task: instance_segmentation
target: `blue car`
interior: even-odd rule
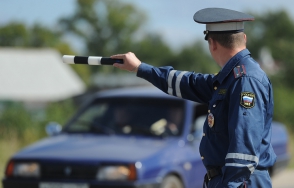
[[[147,88],[135,88],[119,89],[97,93],[76,113],[62,129],[57,125],[52,124],[47,126],[48,131],[51,136],[36,143],[15,154],[8,162],[5,173],[5,177],[2,181],[4,188],[105,188],[119,187],[124,188],[193,188],[202,187],[203,179],[205,172],[198,149],[202,134],[202,127],[207,114],[207,106],[201,104],[167,95],[158,89],[146,87]],[[272,143],[278,156],[277,164],[270,169],[271,175],[285,167],[289,158],[287,151],[288,136],[284,126],[278,123],[273,123],[273,136]]]

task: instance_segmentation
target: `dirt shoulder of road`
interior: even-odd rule
[[[277,174],[273,177],[272,178],[272,182],[273,188],[294,188],[294,169],[286,169]]]

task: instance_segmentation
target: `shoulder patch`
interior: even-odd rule
[[[253,108],[255,104],[255,94],[251,92],[242,92],[241,94],[240,105],[244,107],[245,108]]]
[[[242,66],[238,66],[233,69],[235,79],[236,78],[242,77],[241,76],[246,74],[246,70],[244,65],[240,65]]]

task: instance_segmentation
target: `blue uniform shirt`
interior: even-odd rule
[[[272,166],[276,160],[276,156],[271,145],[271,126],[273,111],[273,95],[271,83],[266,75],[257,62],[252,59],[249,51],[246,49],[241,51],[231,58],[217,75],[174,70],[172,67],[162,67],[158,68],[144,63],[141,64],[137,72],[137,76],[145,79],[160,89],[168,94],[194,101],[207,104],[209,108],[208,115],[203,128],[203,135],[200,146],[200,153],[206,168],[222,167],[223,174],[222,181],[223,185],[227,187],[240,185],[243,181],[248,180],[255,169],[263,169]]]

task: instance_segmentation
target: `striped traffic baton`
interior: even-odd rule
[[[69,64],[78,64],[95,65],[113,65],[114,63],[118,63],[123,64],[123,60],[121,59],[113,59],[109,57],[91,56],[79,56],[67,55],[63,55],[63,57],[62,58],[64,63]]]

